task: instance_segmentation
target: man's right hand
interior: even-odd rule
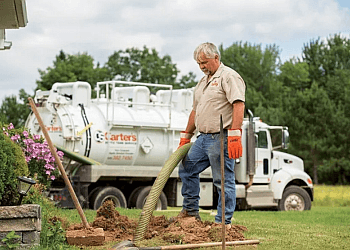
[[[187,131],[181,131],[180,134],[180,142],[178,148],[179,148],[184,145],[190,143],[191,139],[193,135],[193,133],[185,132]]]

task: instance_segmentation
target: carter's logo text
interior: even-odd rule
[[[105,136],[105,140],[114,141],[120,141],[131,142],[129,141],[133,142],[137,141],[137,139],[136,135],[126,135],[122,133],[118,134],[111,134],[109,135],[106,131]]]

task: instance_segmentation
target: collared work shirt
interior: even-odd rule
[[[231,129],[233,108],[233,102],[237,100],[245,102],[245,84],[243,79],[237,72],[221,63],[218,69],[208,82],[208,75],[202,78],[196,86],[194,92],[194,100],[193,109],[196,113],[195,120],[195,125],[198,131],[204,133],[216,133],[220,131],[220,114],[222,114],[223,124],[224,129]]]

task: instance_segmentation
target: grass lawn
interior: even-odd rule
[[[249,229],[244,234],[247,239],[255,239],[260,240],[260,244],[256,246],[225,247],[229,249],[257,249],[262,250],[269,249],[296,249],[300,250],[309,249],[350,249],[350,205],[350,187],[346,186],[340,186],[336,187],[328,186],[315,186],[315,200],[310,211],[299,212],[291,211],[287,212],[269,211],[235,211],[233,224],[245,225]],[[75,223],[80,222],[80,218],[76,210],[60,210],[65,217],[66,215],[69,221]],[[121,215],[126,215],[130,218],[138,219],[141,210],[133,209],[125,209],[117,208]],[[163,211],[155,211],[154,216],[164,215],[167,217],[178,215],[180,208],[169,208],[169,210]],[[210,211],[201,211],[202,220],[214,221],[214,216],[210,214]],[[89,222],[93,221],[97,211],[87,210],[85,212]],[[115,245],[110,243],[109,247]],[[220,249],[221,247],[215,248]]]
[[[350,207],[343,208],[327,207],[313,207],[311,211],[299,212],[278,212],[248,211],[235,213],[235,223],[246,226],[249,230],[245,234],[246,238],[253,239],[259,239],[261,243],[257,249],[350,249]]]

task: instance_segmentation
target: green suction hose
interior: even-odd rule
[[[175,151],[169,158],[165,163],[163,167],[157,177],[153,185],[147,198],[139,219],[138,225],[136,231],[134,238],[134,243],[138,242],[143,239],[149,223],[157,202],[164,187],[166,183],[174,169],[187,153],[193,143],[189,143],[184,145]]]

